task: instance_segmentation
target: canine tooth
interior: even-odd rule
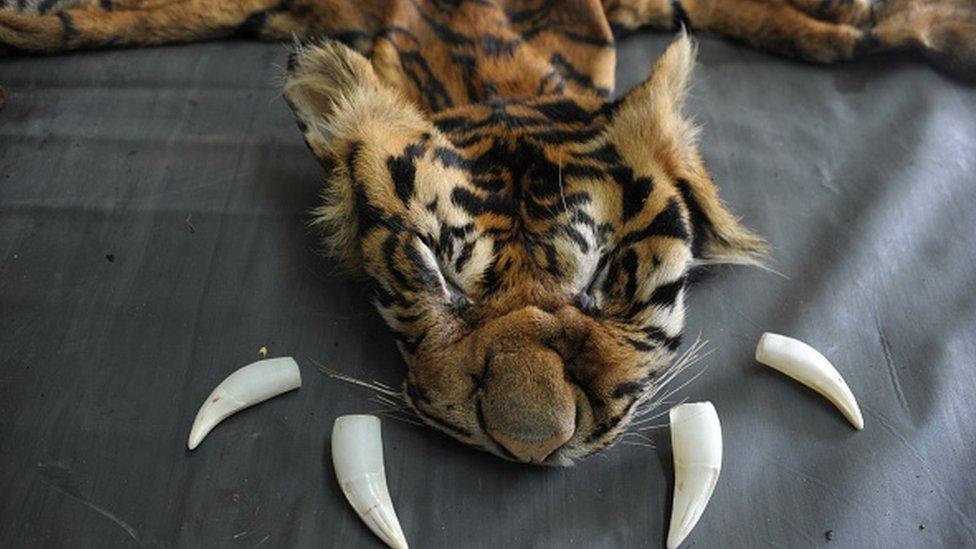
[[[245,366],[232,373],[217,386],[199,409],[191,429],[188,441],[188,447],[191,451],[196,448],[207,434],[224,419],[241,410],[302,386],[299,367],[291,356],[271,359],[261,360]]]
[[[346,415],[336,418],[333,427],[331,445],[333,463],[339,485],[352,507],[374,534],[390,547],[396,549],[407,549],[408,545],[400,525],[389,494],[385,474],[380,422],[376,416],[366,415]]]
[[[680,545],[698,522],[714,490],[721,470],[722,454],[722,437],[719,419],[712,403],[707,402],[687,403],[676,406],[670,410],[670,423],[674,461],[675,483],[671,518],[667,541],[667,549],[675,549]]]
[[[767,332],[763,334],[756,348],[756,360],[781,372],[816,391],[833,403],[856,429],[861,430],[864,426],[863,417],[853,394],[842,377],[829,361],[818,351],[804,342],[784,336]]]

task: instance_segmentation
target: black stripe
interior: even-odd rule
[[[426,312],[422,311],[416,314],[408,315],[395,314],[394,317],[399,323],[406,324],[410,324],[426,318]]]
[[[61,40],[64,47],[69,47],[71,41],[77,34],[77,30],[74,26],[71,16],[65,11],[56,12],[56,15],[62,23],[62,31]]]
[[[529,105],[535,110],[550,120],[561,123],[592,123],[594,118],[598,113],[587,110],[571,99],[561,99],[559,100]]]
[[[388,308],[393,305],[397,305],[406,308],[410,307],[412,304],[404,298],[401,294],[388,291],[374,279],[371,279],[369,284],[372,294],[379,305],[384,308]]]
[[[484,199],[480,198],[470,191],[460,187],[456,187],[453,191],[451,197],[453,203],[462,208],[468,213],[475,216],[487,213],[493,213],[510,217],[514,217],[517,213],[517,208],[513,200],[496,195],[490,195]]]
[[[361,42],[370,40],[372,37],[368,34],[364,32],[355,30],[346,30],[344,31],[338,31],[329,35],[330,38],[338,41],[354,49],[357,49]]]
[[[546,31],[552,31],[556,32],[568,40],[575,43],[595,46],[605,48],[610,48],[614,46],[614,42],[603,37],[584,35],[565,28],[565,25],[557,23],[548,23],[531,29],[522,34],[524,40],[528,41],[533,39],[538,35]]]
[[[679,179],[676,184],[688,211],[693,233],[692,240],[692,252],[694,257],[702,257],[705,247],[710,235],[714,235],[713,227],[708,217],[695,197],[688,182],[684,180]]]
[[[596,160],[608,164],[616,164],[621,162],[621,157],[612,144],[608,143],[593,151],[581,153],[573,153],[574,156]]]
[[[419,144],[408,145],[403,154],[397,157],[389,157],[387,160],[387,166],[394,184],[396,193],[404,204],[408,203],[414,192],[416,171],[415,160],[424,153],[424,147]]]
[[[559,53],[555,53],[550,59],[550,62],[564,77],[596,92],[601,97],[609,97],[611,92],[609,89],[596,86],[591,77],[578,69]]]
[[[620,423],[624,416],[617,416],[604,421],[597,425],[597,426],[585,440],[584,442],[586,445],[595,441],[606,434]]]
[[[594,138],[601,134],[602,128],[596,127],[573,130],[553,130],[533,131],[526,133],[526,136],[538,141],[545,143],[554,144],[569,142],[584,142]]]
[[[621,259],[621,267],[627,276],[624,296],[627,301],[633,300],[636,294],[637,289],[638,275],[637,271],[639,264],[636,251],[632,248],[628,248]]]
[[[400,286],[409,288],[410,284],[405,274],[398,268],[396,260],[396,253],[399,242],[398,235],[390,232],[384,240],[381,246],[381,252],[387,269]]]
[[[547,17],[558,0],[547,0],[544,4],[536,8],[531,8],[520,11],[506,10],[506,15],[510,22],[518,24],[521,23],[533,23],[538,20]]]
[[[454,46],[467,45],[471,45],[473,40],[461,34],[442,24],[423,11],[417,2],[413,1],[412,3],[423,20],[437,35],[443,41]]]
[[[468,161],[453,149],[444,147],[437,147],[434,151],[434,158],[438,160],[446,167],[453,168],[465,171],[469,171]]]
[[[669,307],[674,304],[679,293],[683,290],[685,282],[684,276],[676,281],[657,287],[649,299],[650,304]]]
[[[507,40],[503,38],[485,33],[481,38],[481,48],[486,56],[511,56],[514,52],[522,43],[521,39]]]
[[[404,51],[393,45],[397,50],[404,72],[414,83],[423,94],[425,99],[429,102],[432,110],[436,111],[453,106],[453,100],[447,92],[443,84],[434,74],[426,60],[419,52]],[[413,70],[407,67],[411,63],[423,73],[423,79]]]
[[[466,264],[470,259],[473,251],[474,243],[466,242],[463,246],[458,256],[455,261],[454,267],[457,272],[461,272]]]
[[[580,249],[581,253],[585,254],[589,252],[589,243],[581,233],[571,226],[564,226],[563,231],[569,238],[575,242]]]
[[[686,11],[679,0],[671,0],[671,2],[673,13],[673,20],[672,25],[675,30],[685,28],[689,33],[694,29]]]
[[[53,7],[57,4],[58,0],[44,0],[37,6],[38,13],[43,14],[47,13]]]
[[[616,385],[612,394],[613,398],[618,399],[627,396],[633,396],[643,391],[646,387],[641,382],[633,381],[625,382]]]
[[[613,178],[622,189],[622,221],[627,222],[643,210],[645,202],[651,193],[653,188],[653,181],[647,177],[634,178],[633,172],[629,167],[623,166],[619,166],[610,170],[610,173]]]
[[[237,29],[241,33],[247,36],[257,36],[263,28],[266,22],[267,18],[271,15],[287,11],[291,9],[293,0],[281,0],[275,5],[267,9],[258,11],[251,13]]]
[[[635,243],[655,236],[679,238],[688,241],[689,235],[685,221],[681,214],[680,204],[673,198],[664,209],[643,229],[629,233],[621,239],[620,244],[625,245]]]
[[[636,339],[628,337],[626,341],[637,350],[643,352],[648,352],[658,349],[659,345]]]

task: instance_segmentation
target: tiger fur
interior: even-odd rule
[[[330,249],[350,268],[365,275],[375,306],[390,328],[408,368],[403,397],[426,423],[470,445],[519,462],[569,465],[612,444],[625,431],[635,412],[667,382],[681,338],[687,277],[691,268],[711,263],[760,264],[767,253],[763,240],[742,227],[724,206],[696,148],[696,129],[681,112],[695,56],[692,43],[683,32],[656,63],[646,81],[616,101],[610,99],[614,83],[614,38],[639,28],[689,28],[732,37],[775,51],[825,63],[883,50],[915,48],[965,78],[975,65],[976,10],[962,0],[871,2],[867,0],[533,0],[379,0],[368,2],[329,0],[105,0],[9,2],[0,14],[0,44],[29,51],[154,44],[246,34],[268,39],[299,37],[303,42],[289,59],[284,94],[309,147],[328,172],[323,203],[314,214]]]

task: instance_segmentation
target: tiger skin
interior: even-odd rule
[[[646,81],[618,100],[609,100],[614,84],[614,37],[639,28],[691,28],[736,38],[769,49],[824,63],[886,49],[916,48],[962,77],[974,67],[974,10],[963,1],[679,0],[582,1],[396,0],[365,2],[282,0],[142,0],[24,1],[13,10],[0,11],[0,43],[22,50],[41,51],[185,41],[245,33],[268,39],[303,38],[289,60],[284,93],[307,143],[328,173],[315,219],[331,251],[352,270],[364,274],[375,306],[390,328],[408,368],[403,397],[426,423],[465,443],[514,461],[567,466],[612,444],[626,430],[636,410],[661,390],[681,341],[687,276],[692,268],[713,263],[761,264],[767,252],[763,240],[741,226],[723,205],[697,151],[695,126],[681,113],[695,56],[692,42],[682,32],[654,66]]]

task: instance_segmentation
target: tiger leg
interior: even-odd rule
[[[976,84],[976,3],[971,0],[935,0],[931,1],[887,0],[878,12],[877,20],[870,33],[874,50],[907,50],[920,52],[936,66],[956,77]]]
[[[884,51],[913,50],[922,52],[934,63],[964,80],[976,81],[976,3],[968,0],[603,0],[608,19],[615,28],[627,31],[646,26],[656,28],[678,28],[683,25],[695,30],[741,40],[759,48],[816,62],[832,62]]]
[[[27,13],[0,10],[0,46],[35,52],[51,52],[103,47],[140,46],[203,40],[242,34],[269,40],[276,40],[313,35],[326,36],[351,32],[357,35],[372,36],[383,2],[371,2],[361,6],[354,0],[114,0],[82,0],[73,4],[77,6],[57,12]]]
[[[654,28],[682,28],[737,39],[762,49],[815,62],[830,62],[853,57],[858,44],[865,40],[865,32],[851,25],[820,20],[793,6],[789,0],[604,0],[606,12],[611,24],[617,29],[632,30],[647,26]]]
[[[74,8],[53,13],[35,14],[0,12],[0,45],[28,51],[50,52],[109,46],[135,46],[200,40],[230,35],[244,26],[250,16],[273,8],[276,0],[252,0],[215,2],[211,0],[192,0],[185,2],[175,2],[142,9],[118,10],[107,10],[100,7]]]
[[[873,20],[874,11],[884,2],[880,0],[790,0],[791,5],[809,15],[818,19],[834,23],[840,23],[854,25],[860,27],[870,24]]]
[[[0,0],[0,11],[6,11],[38,15],[50,14],[69,9],[100,9],[105,11],[135,9],[145,9],[175,2],[180,0],[32,0],[6,1]]]

